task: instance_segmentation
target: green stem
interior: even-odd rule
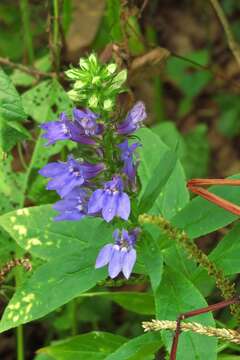
[[[29,63],[32,64],[34,63],[34,51],[33,44],[32,33],[30,25],[29,7],[29,3],[28,0],[20,0],[20,7],[22,22],[23,27],[24,43],[26,50],[27,50],[28,58]]]
[[[71,332],[72,336],[76,336],[78,333],[78,328],[77,311],[77,299],[73,299],[70,303],[71,315]]]
[[[57,0],[53,0],[53,41],[54,59],[54,63],[57,74],[59,72],[60,60],[60,56],[59,37],[59,1]]]

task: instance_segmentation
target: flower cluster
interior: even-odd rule
[[[137,102],[122,121],[106,113],[106,95],[115,104],[116,96],[121,90],[123,71],[116,73],[116,64],[100,65],[97,61],[95,55],[91,55],[88,59],[80,59],[80,69],[70,69],[67,73],[70,78],[75,80],[74,89],[78,95],[77,101],[84,100],[88,101],[88,108],[80,109],[74,108],[70,116],[64,113],[60,114],[59,120],[45,123],[41,126],[44,131],[43,137],[47,140],[46,146],[62,140],[70,140],[78,144],[75,154],[70,154],[65,162],[61,161],[49,163],[40,170],[40,174],[49,179],[46,189],[57,191],[60,198],[52,207],[60,213],[54,218],[55,222],[65,220],[76,221],[81,219],[85,216],[100,216],[107,222],[111,222],[119,224],[124,221],[127,227],[131,228],[131,198],[137,190],[137,168],[139,161],[136,151],[140,144],[132,141],[131,135],[141,126],[146,117],[145,108],[143,102]],[[96,269],[108,264],[109,277],[115,278],[121,271],[125,277],[129,278],[136,260],[136,251],[134,247],[139,232],[139,228],[116,230],[112,233],[116,244],[107,244],[100,251],[96,261]],[[94,111],[95,106],[91,100],[89,103],[89,90],[92,96],[97,96],[98,112]],[[98,77],[104,79],[103,83],[98,81]]]
[[[118,93],[123,91],[122,85],[126,80],[128,71],[124,70],[117,72],[117,66],[115,63],[111,63],[105,66],[99,62],[96,56],[93,54],[86,59],[82,57],[79,62],[79,68],[72,68],[66,71],[65,73],[68,78],[74,82],[73,89],[68,92],[70,98],[76,103],[96,110],[100,109],[107,112],[112,111],[115,104],[115,98]]]

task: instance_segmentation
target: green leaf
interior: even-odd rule
[[[226,226],[236,220],[238,216],[233,214],[226,210],[204,199],[199,196],[197,196],[180,212],[172,219],[172,224],[180,228],[185,230],[191,238],[196,238],[203,235],[210,233],[218,229]],[[219,196],[240,206],[240,187],[236,186],[210,186],[210,191]],[[240,175],[236,175],[229,177],[232,179],[239,179]]]
[[[65,254],[73,251],[74,248],[79,249],[94,245],[97,242],[97,249],[102,245],[112,241],[112,235],[113,229],[112,225],[108,224],[99,218],[85,218],[80,221],[66,222],[54,222],[53,218],[56,214],[51,205],[43,205],[43,206],[21,209],[8,213],[0,217],[0,224],[13,238],[18,244],[21,247],[32,254],[44,259],[54,258],[59,255]]]
[[[71,112],[72,104],[68,96],[58,81],[54,79],[55,80],[47,80],[42,82],[36,86],[26,92],[22,95],[22,99],[25,112],[29,115],[35,120],[40,123],[56,119],[58,115],[62,112]]]
[[[151,178],[146,187],[142,196],[140,200],[139,207],[139,213],[147,212],[150,208],[151,209],[155,201],[161,190],[167,182],[175,167],[177,159],[175,154],[171,151],[166,151],[160,158],[159,162],[153,173]]]
[[[226,275],[230,275],[235,274],[240,272],[240,263],[239,259],[240,247],[240,224],[237,224],[234,228],[230,230],[228,234],[220,241],[216,247],[211,253],[209,257],[218,267],[223,269],[223,270]]]
[[[16,90],[10,79],[4,72],[0,67],[0,147],[4,152],[9,152],[14,145],[19,141],[24,139],[29,136],[28,131],[23,127],[18,123],[26,119],[26,115],[23,109],[20,96]]]
[[[186,186],[185,174],[179,161],[177,161],[176,165],[166,184],[156,199],[155,203],[151,211],[152,212],[157,214],[162,213],[165,218],[170,219],[188,203],[189,195]],[[142,146],[139,151],[141,162],[138,171],[140,178],[142,189],[140,196],[141,197],[147,187],[152,176],[159,163],[159,156],[162,156],[170,150],[161,140],[158,135],[155,134],[150,130],[146,128],[142,128],[137,133],[137,135],[140,139]]]
[[[26,115],[23,109],[20,96],[12,83],[10,79],[0,67],[0,115],[6,122],[9,121],[21,121],[25,119]]]
[[[115,352],[110,355],[106,357],[106,360],[152,360],[155,358],[153,355],[162,345],[161,337],[159,333],[148,333],[134,338],[125,343],[120,347]]]
[[[187,278],[179,272],[166,267],[164,271],[163,278],[159,288],[157,302],[157,311],[156,315],[157,319],[166,320],[176,320],[180,314],[186,312],[207,306],[207,303],[201,294]],[[198,359],[201,360],[216,360],[216,346],[217,342],[215,338],[203,337],[202,335],[190,333],[182,333],[179,341],[178,354],[177,359],[192,360]],[[189,320],[198,322],[204,325],[214,326],[214,320],[211,313],[208,313],[199,315]],[[163,338],[169,350],[172,342],[172,337],[169,332],[163,332]]]
[[[140,244],[141,248],[142,255],[146,269],[151,281],[151,284],[155,297],[157,296],[157,291],[161,282],[163,270],[163,259],[162,252],[158,245],[157,241],[150,236],[150,234],[145,231]]]
[[[135,312],[139,314],[146,315],[152,315],[155,313],[153,296],[152,294],[136,292],[95,292],[93,293],[87,293],[80,295],[83,297],[102,297],[107,298],[115,302],[124,308],[130,311]]]
[[[98,281],[103,280],[106,276],[106,269],[101,269],[95,270],[94,265],[97,253],[97,249],[93,247],[85,249],[75,249],[74,253],[69,253],[62,256],[53,258],[50,262],[39,267],[33,274],[21,287],[17,289],[13,297],[5,310],[0,323],[0,333],[6,330],[42,317],[95,286]]]
[[[86,334],[80,335],[73,337],[54,343],[50,346],[38,350],[38,352],[46,354],[51,356],[55,360],[75,360],[79,359],[96,360],[104,360],[110,354],[114,351],[124,343],[126,342],[126,338],[121,336],[105,332],[91,332]]]

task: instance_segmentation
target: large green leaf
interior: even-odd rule
[[[97,249],[94,247],[76,250],[72,253],[69,253],[60,257],[53,258],[50,262],[40,266],[33,274],[21,287],[17,289],[13,297],[5,310],[0,323],[0,333],[6,330],[42,317],[66,303],[95,286],[98,281],[103,280],[106,276],[106,269],[101,269],[95,270],[94,265],[97,253]]]
[[[182,274],[178,271],[173,270],[167,267],[164,272],[162,281],[159,288],[157,302],[156,301],[157,309],[156,318],[163,320],[176,320],[180,314],[186,312],[207,306],[205,299],[189,280]],[[208,359],[209,360],[216,360],[216,341],[215,339],[196,334],[189,333],[185,333],[180,336],[177,360],[193,360],[197,359],[202,360]],[[200,323],[204,325],[214,326],[214,321],[211,312],[194,317],[192,320]],[[169,332],[163,332],[163,338],[169,350],[172,342],[172,336],[170,336]]]
[[[25,119],[26,115],[23,109],[20,96],[16,90],[10,79],[6,73],[0,68],[0,114],[5,120],[6,121],[21,121]]]
[[[231,223],[239,217],[224,209],[219,207],[212,203],[198,196],[191,201],[187,206],[172,219],[172,223],[178,227],[185,230],[191,238],[196,238],[203,235],[210,233],[218,229],[226,226]],[[237,204],[240,205],[240,187],[236,186],[210,186],[210,191],[225,199]],[[229,177],[234,179],[240,179],[240,174]]]
[[[162,213],[166,218],[170,219],[188,203],[189,195],[186,186],[186,182],[183,168],[178,160],[177,163],[165,186],[157,197],[153,207],[150,211],[157,214]],[[144,192],[151,178],[159,163],[159,158],[164,157],[162,156],[170,150],[161,140],[158,135],[155,134],[150,130],[146,128],[142,128],[137,133],[137,135],[140,139],[142,146],[139,150],[140,158],[141,160],[138,172],[139,174],[142,187],[140,198]],[[162,164],[163,168],[164,164]]]
[[[70,100],[66,93],[62,87],[57,80],[45,80],[33,88],[29,90],[22,95],[22,99],[25,112],[29,115],[35,120],[40,123],[52,120],[56,120],[57,116],[62,112],[67,112],[71,110],[72,105]]]
[[[223,269],[224,273],[227,275],[235,274],[240,272],[240,263],[239,259],[240,247],[240,224],[237,224],[218,244],[215,249],[211,253],[209,257],[211,261],[215,262],[218,267]]]
[[[142,255],[146,269],[151,281],[151,284],[155,297],[158,296],[157,293],[159,286],[161,282],[163,270],[163,258],[161,250],[156,240],[151,237],[150,234],[145,232],[144,237],[141,241],[141,247]]]
[[[23,109],[20,96],[16,90],[10,79],[6,73],[0,68],[0,148],[4,151],[8,152],[17,142],[30,136],[28,132],[19,122],[20,122],[26,119],[26,115]]]
[[[134,338],[125,343],[120,347],[115,352],[110,355],[106,357],[106,360],[151,360],[155,359],[154,354],[162,345],[161,337],[159,333],[148,333]]]
[[[112,241],[112,235],[113,229],[111,225],[98,218],[85,218],[80,221],[66,222],[54,222],[53,218],[56,214],[51,205],[43,205],[43,206],[21,209],[8,213],[0,217],[0,224],[15,240],[22,248],[36,256],[46,259],[52,258],[73,251],[73,249],[81,249],[85,247],[96,245],[97,248],[104,244]]]
[[[167,182],[175,167],[177,159],[175,153],[171,151],[166,151],[160,158],[159,162],[153,173],[151,178],[146,187],[142,196],[140,200],[139,207],[139,213],[147,212],[147,211],[152,208],[157,197],[164,186]]]
[[[37,352],[49,355],[55,360],[75,360],[79,359],[96,360],[104,360],[110,354],[126,342],[126,338],[121,336],[105,332],[91,332],[86,334],[80,335],[73,337],[54,343],[50,346],[41,349]]]

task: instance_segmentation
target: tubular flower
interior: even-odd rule
[[[62,113],[58,121],[48,122],[41,125],[41,128],[46,131],[42,136],[44,138],[48,140],[47,145],[51,145],[55,143],[60,140],[70,140],[84,144],[91,145],[95,144],[95,141],[88,136],[86,134],[82,127],[75,121],[69,120],[65,113]]]
[[[100,116],[87,109],[83,110],[77,109],[75,108],[73,111],[74,119],[79,125],[83,134],[87,136],[95,136],[101,134],[103,131],[103,125],[96,122],[96,119]]]
[[[126,135],[131,134],[137,130],[142,124],[145,119],[146,119],[147,115],[146,114],[144,102],[138,101],[128,113],[124,121],[117,126],[117,130],[120,135]]]
[[[113,236],[115,240],[115,244],[108,244],[103,247],[100,251],[96,260],[95,268],[100,268],[108,264],[108,272],[110,277],[113,278],[117,277],[121,271],[127,280],[130,277],[133,267],[136,261],[136,251],[133,246],[135,245],[136,239],[139,232],[138,227],[130,232],[124,229],[123,228],[121,232],[118,228],[114,231]]]
[[[130,201],[129,197],[123,190],[123,182],[120,176],[114,176],[111,181],[106,182],[103,189],[99,189],[95,190],[89,200],[88,209],[88,214],[95,214],[101,211],[103,217],[105,221],[110,222],[116,215],[123,219],[127,220],[130,214]]]
[[[133,144],[129,146],[128,144],[128,140],[125,140],[124,142],[118,145],[121,151],[121,159],[124,163],[123,172],[127,175],[128,179],[131,184],[135,184],[137,165],[138,167],[138,162],[135,162],[133,156],[134,156],[134,152],[137,148],[137,147],[141,146],[140,143],[133,143]]]
[[[96,164],[92,164],[85,162],[80,162],[75,160],[71,154],[66,163],[62,162],[56,162],[50,163],[43,167],[39,172],[42,176],[53,179],[48,182],[47,190],[55,190],[62,198],[68,194],[76,187],[85,184],[87,180],[97,176],[100,172],[104,170],[104,166],[102,163]]]
[[[56,221],[61,221],[65,220],[74,221],[82,219],[86,214],[87,212],[87,204],[88,196],[86,190],[79,188],[75,188],[63,199],[58,201],[53,205],[53,209],[54,209],[60,212],[60,214],[53,219]]]

